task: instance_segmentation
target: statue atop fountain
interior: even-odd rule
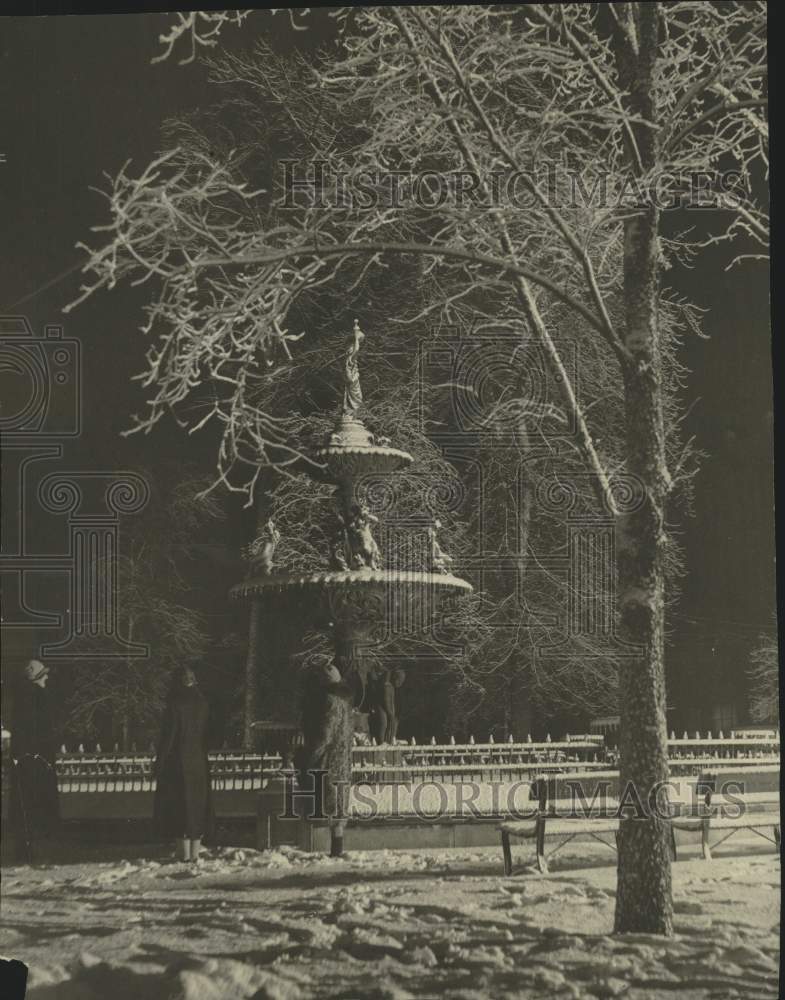
[[[344,415],[356,417],[363,401],[360,379],[358,359],[359,352],[365,337],[355,318],[349,347],[346,355],[345,366],[345,381],[342,411]]]
[[[345,356],[343,397],[338,420],[334,431],[329,440],[330,446],[343,447],[373,447],[373,435],[368,432],[359,416],[363,401],[359,365],[359,353],[366,337],[355,319]]]

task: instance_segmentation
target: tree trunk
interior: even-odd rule
[[[632,359],[625,364],[624,378],[627,427],[627,470],[640,481],[641,498],[620,515],[618,527],[618,575],[622,637],[640,648],[640,652],[622,662],[619,680],[621,783],[622,800],[643,803],[643,818],[622,817],[618,842],[618,877],[615,931],[672,934],[671,858],[667,822],[651,807],[653,794],[668,778],[664,652],[664,512],[669,483],[665,455],[658,315],[659,278],[658,213],[653,203],[625,223],[624,261],[625,340]],[[657,3],[637,4],[638,52],[634,54],[620,38],[616,38],[621,83],[629,92],[629,111],[640,120],[657,122],[653,75],[658,46],[659,15]],[[636,147],[628,146],[630,171],[640,175],[656,165],[656,131],[651,127],[633,126]]]
[[[258,705],[258,678],[259,658],[261,649],[263,614],[262,600],[254,597],[251,602],[249,624],[249,630],[244,679],[242,742],[243,750],[252,751],[255,747],[253,723],[257,721]],[[269,482],[265,476],[265,481],[261,483],[257,508],[255,538],[261,533],[270,514],[269,493]]]
[[[542,451],[531,447],[531,439],[525,418],[521,418],[516,433],[520,462],[518,470],[519,480],[517,494],[519,503],[517,543],[518,549],[521,592],[525,592],[528,569],[528,556],[534,492],[526,467],[527,463],[533,466],[542,456]],[[532,653],[531,645],[521,643],[516,675],[518,691],[516,697],[511,677],[509,697],[511,712],[513,737],[518,740],[524,740],[531,729],[532,719],[531,705],[533,690],[533,675],[530,669]],[[522,399],[525,389],[522,383],[520,390]]]
[[[254,598],[251,603],[250,614],[248,644],[245,668],[244,689],[242,746],[244,750],[251,752],[254,748],[254,737],[253,722],[256,721],[258,692],[257,671],[261,633],[262,611],[262,603],[260,598]]]
[[[505,683],[506,692],[506,696],[503,707],[503,735],[506,741],[512,732],[512,723],[513,683],[512,678],[508,676]]]
[[[130,700],[128,689],[128,685],[126,682],[126,694],[121,716],[121,746],[124,753],[128,753],[131,747],[130,734],[130,713],[128,707]],[[129,644],[134,642],[135,628],[135,616],[130,616],[128,621],[127,634]],[[126,676],[129,678],[133,676],[131,659],[127,657],[126,662]]]
[[[639,371],[626,372],[625,390],[628,425],[628,469],[642,481],[643,497],[639,508],[621,517],[618,535],[619,600],[622,638],[640,647],[640,654],[622,661],[619,676],[621,790],[635,789],[634,802],[642,802],[647,812],[647,819],[622,819],[619,838],[619,865],[615,930],[669,934],[672,930],[671,870],[667,823],[648,808],[652,795],[668,778],[664,652],[664,601],[663,554],[665,542],[661,396],[656,361],[652,356]]]

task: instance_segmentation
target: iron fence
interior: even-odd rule
[[[154,756],[150,754],[81,754],[60,756],[56,762],[59,792],[152,792],[155,788],[155,778],[153,772]],[[265,779],[280,769],[280,757],[234,751],[210,753],[209,761],[213,790],[250,791],[261,789]]]
[[[590,739],[569,738],[559,741],[494,743],[404,744],[393,746],[357,745],[353,752],[353,773],[356,781],[396,782],[429,780],[448,782],[526,779],[533,773],[601,770],[616,765],[616,752],[606,749],[602,736]],[[154,756],[148,753],[116,754],[62,754],[55,763],[60,792],[152,792],[156,786],[153,771]],[[673,774],[694,773],[709,768],[779,764],[779,731],[771,738],[699,736],[669,739],[669,758]],[[213,790],[250,792],[261,789],[268,778],[281,770],[282,762],[279,755],[226,750],[209,754]]]

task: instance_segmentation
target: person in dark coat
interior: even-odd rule
[[[20,857],[32,862],[33,843],[35,839],[52,835],[56,832],[60,817],[58,788],[55,764],[58,744],[51,699],[46,688],[49,671],[39,660],[30,660],[24,669],[23,675],[13,690],[9,723],[11,735],[10,748],[13,764],[11,787],[11,808],[12,824]]]
[[[154,799],[154,818],[164,836],[178,841],[180,860],[195,861],[199,858],[202,839],[212,833],[214,821],[207,744],[208,703],[198,687],[192,670],[186,666],[175,673],[164,713],[155,765],[156,787]]]
[[[321,805],[323,813],[327,815],[331,832],[331,854],[339,857],[343,852],[344,823],[350,782],[353,738],[352,712],[355,693],[351,685],[345,681],[334,663],[328,663],[313,671],[304,693],[303,706],[303,724],[304,746],[298,751],[299,784],[309,790],[316,779],[308,772],[323,771]],[[320,798],[317,784],[317,811]]]

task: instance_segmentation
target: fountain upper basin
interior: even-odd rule
[[[318,593],[346,588],[366,588],[383,592],[390,588],[412,589],[430,586],[441,591],[468,594],[474,590],[471,584],[451,574],[412,571],[359,569],[361,570],[327,570],[308,573],[277,573],[266,576],[258,576],[241,582],[232,587],[230,592],[233,598],[240,598],[294,590]]]

